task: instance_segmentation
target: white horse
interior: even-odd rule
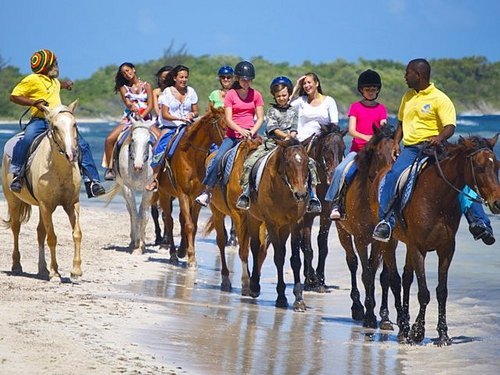
[[[115,154],[113,158],[113,166],[116,176],[116,183],[107,195],[110,201],[119,191],[122,191],[130,217],[130,242],[129,247],[134,254],[142,254],[145,249],[145,243],[146,227],[149,215],[149,209],[151,204],[152,192],[145,189],[145,186],[153,180],[153,171],[150,165],[153,152],[153,147],[151,127],[154,123],[153,119],[148,121],[131,119],[132,123],[128,136],[124,141],[117,155]],[[136,193],[141,194],[141,200],[139,208],[137,208],[136,199]]]
[[[80,251],[82,234],[79,222],[80,208],[79,198],[81,179],[78,163],[78,149],[76,120],[73,114],[77,104],[77,100],[68,106],[60,105],[52,109],[42,106],[43,111],[48,121],[48,131],[32,156],[26,168],[24,185],[20,193],[13,193],[9,187],[14,175],[8,172],[10,163],[14,139],[9,140],[6,144],[4,149],[2,182],[3,190],[8,206],[9,219],[3,221],[3,226],[12,230],[14,242],[12,271],[15,275],[23,272],[20,260],[19,243],[19,236],[21,224],[26,222],[30,219],[32,205],[39,206],[39,223],[37,229],[37,235],[39,251],[38,273],[40,277],[57,280],[61,279],[56,258],[57,237],[54,230],[52,215],[57,206],[62,206],[68,216],[71,225],[74,244],[74,256],[71,277],[82,276]],[[46,239],[51,254],[50,273],[47,269],[44,245]]]

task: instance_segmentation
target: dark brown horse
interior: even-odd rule
[[[241,280],[242,284],[241,293],[244,296],[250,296],[257,297],[259,293],[251,291],[250,284],[250,273],[248,265],[249,245],[249,240],[247,228],[247,211],[241,210],[236,207],[236,202],[242,191],[240,183],[240,176],[242,175],[244,162],[248,157],[250,152],[256,149],[261,142],[260,139],[242,141],[239,146],[227,185],[216,184],[213,189],[210,204],[212,215],[208,222],[204,231],[207,235],[212,229],[216,229],[216,241],[219,248],[221,259],[221,290],[229,292],[232,288],[225,256],[226,239],[227,239],[224,223],[225,216],[230,216],[234,224],[238,241],[239,251],[239,255],[242,265],[242,273]]]
[[[331,222],[329,218],[330,210],[330,205],[324,199],[329,186],[332,173],[336,166],[341,162],[344,155],[345,145],[343,138],[348,130],[341,130],[337,125],[331,124],[322,127],[321,133],[313,137],[305,145],[309,155],[316,163],[319,179],[321,183],[317,186],[317,195],[322,203],[322,211],[320,215],[320,219],[319,232],[317,237],[318,253],[318,261],[316,271],[312,265],[313,257],[313,251],[311,242],[311,232],[314,220],[318,214],[310,213],[306,214],[303,221],[302,240],[301,245],[304,256],[304,289],[322,292],[326,292],[324,271],[326,258],[328,254],[328,238]]]
[[[498,177],[499,163],[493,151],[499,135],[489,139],[477,137],[460,138],[458,143],[447,146],[447,157],[439,162],[431,162],[421,173],[416,183],[413,194],[403,211],[407,230],[398,221],[392,235],[407,245],[407,254],[403,277],[403,306],[404,312],[400,338],[412,342],[421,342],[425,336],[425,314],[430,298],[425,272],[425,258],[428,251],[436,251],[439,260],[438,271],[438,284],[436,291],[438,304],[437,345],[449,345],[452,341],[449,337],[446,316],[446,303],[448,292],[447,286],[448,272],[455,250],[455,238],[461,217],[458,195],[465,185],[472,187],[486,202],[492,213],[500,214],[500,186]],[[417,276],[420,310],[410,330],[409,317],[409,294],[414,272]],[[370,195],[372,214],[376,219],[378,207],[378,187],[384,170],[373,183]]]
[[[158,193],[160,205],[165,214],[168,233],[172,233],[173,222],[171,212],[171,197],[178,197],[181,214],[181,230],[184,240],[176,254],[174,245],[170,250],[171,259],[175,261],[177,257],[183,258],[187,253],[188,257],[187,261],[188,267],[196,267],[195,248],[194,244],[200,207],[194,200],[202,189],[202,181],[205,175],[205,161],[212,143],[220,144],[225,134],[226,124],[223,109],[210,108],[204,116],[188,127],[169,163],[171,168],[171,178],[168,171],[163,168],[158,177],[159,185]]]
[[[377,320],[374,313],[375,303],[375,275],[379,267],[383,255],[387,263],[381,275],[381,280],[383,295],[380,311],[381,319],[380,328],[392,330],[387,305],[389,281],[395,297],[395,302],[399,318],[402,312],[401,301],[401,280],[397,271],[395,260],[395,250],[397,246],[397,240],[392,240],[387,244],[372,240],[371,234],[374,228],[374,224],[369,208],[369,199],[368,192],[375,177],[383,168],[392,165],[393,129],[387,125],[379,129],[374,126],[374,134],[363,150],[356,155],[355,161],[357,171],[347,188],[343,188],[341,193],[344,209],[346,216],[345,220],[336,221],[337,230],[340,242],[346,253],[346,261],[351,274],[352,319],[357,320],[363,320],[364,327],[377,328]],[[361,302],[357,282],[358,256],[362,267],[362,281],[364,285],[365,293],[364,307]]]
[[[266,241],[264,234],[266,229],[274,249],[274,261],[277,271],[277,294],[276,307],[287,307],[288,303],[285,293],[286,286],[283,277],[283,270],[286,252],[286,243],[291,233],[299,233],[301,229],[301,220],[305,213],[308,194],[307,180],[308,176],[308,156],[305,147],[293,139],[286,141],[277,141],[278,145],[272,156],[268,160],[261,179],[258,192],[252,192],[250,196],[251,202],[248,218],[248,229],[251,240],[250,244],[254,259],[264,260],[267,248]],[[294,276],[294,292],[295,298],[294,307],[295,311],[304,311],[306,307],[303,299],[302,286],[300,280],[300,269],[301,265],[299,244],[292,244],[291,264]],[[259,292],[260,284],[260,269],[254,264],[251,280],[251,288]]]

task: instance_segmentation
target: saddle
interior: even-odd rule
[[[277,151],[277,147],[269,152],[258,159],[252,167],[250,174],[249,185],[250,185],[250,189],[257,192],[259,187],[263,172],[268,161],[272,154],[273,154]]]
[[[221,160],[219,165],[217,166],[218,170],[219,181],[226,186],[229,180],[229,177],[234,166],[234,161],[241,143],[242,142],[238,142],[235,146],[226,152]]]

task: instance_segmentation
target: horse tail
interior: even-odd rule
[[[209,235],[215,228],[215,225],[213,219],[213,215],[211,215],[207,221],[204,227],[202,232],[202,236],[205,237]]]
[[[30,205],[24,202],[20,201],[19,208],[19,220],[21,224],[27,223],[30,219],[32,210]],[[9,216],[7,220],[3,219],[1,221],[1,226],[6,229],[11,229],[12,225],[12,218],[9,213]]]
[[[106,207],[107,207],[116,195],[122,190],[122,186],[119,184],[115,183],[108,191],[107,193],[103,195],[103,197],[106,201]]]

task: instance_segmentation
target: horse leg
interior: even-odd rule
[[[248,233],[250,240],[250,248],[252,252],[253,264],[252,272],[250,280],[250,294],[253,298],[257,298],[260,294],[261,288],[260,284],[261,268],[267,252],[265,233],[265,224],[251,218],[248,221]]]
[[[178,255],[176,250],[173,236],[173,232],[174,222],[172,216],[172,206],[173,198],[167,196],[167,199],[160,199],[160,205],[162,212],[162,216],[164,224],[164,240],[160,246],[161,248],[165,248],[169,249],[170,255],[170,262],[174,263],[174,264],[178,262]]]
[[[409,251],[413,267],[417,278],[418,288],[419,312],[410,332],[410,337],[412,341],[418,343],[422,342],[425,336],[425,318],[426,308],[430,300],[430,294],[427,286],[425,272],[425,253],[420,252],[416,247],[409,247],[408,250]]]
[[[194,219],[191,215],[192,212],[196,212],[199,213],[199,208],[194,207],[191,210],[190,200],[188,196],[184,194],[180,194],[178,198],[180,207],[184,222],[184,228],[186,236],[187,242],[187,257],[188,255],[187,264],[188,268],[192,269],[196,269],[197,265],[196,260],[194,242],[196,231],[196,222],[198,215]],[[179,257],[182,257],[180,250],[178,253]]]
[[[405,265],[403,271],[402,279],[403,295],[403,314],[401,324],[400,332],[398,335],[401,342],[409,339],[410,325],[409,301],[410,297],[410,289],[413,282],[414,275],[414,271],[411,262],[408,247],[405,261]]]
[[[292,234],[292,239],[294,235],[299,235],[300,237],[299,245],[302,249],[304,256],[304,289],[307,291],[316,290],[319,286],[315,271],[312,264],[313,262],[313,250],[311,244],[311,232],[312,222],[311,215],[307,215],[304,219],[303,223],[303,227],[301,231],[294,234]]]
[[[72,235],[74,244],[74,248],[73,267],[71,273],[71,278],[76,278],[82,276],[81,261],[81,247],[82,233],[79,221],[80,213],[80,206],[79,201],[73,205],[64,208],[64,209],[68,216],[72,230]]]
[[[45,280],[49,280],[49,272],[47,266],[45,255],[45,248],[46,232],[44,224],[42,219],[41,212],[39,212],[39,222],[37,226],[37,232],[38,254],[38,276]]]
[[[221,262],[221,290],[223,291],[230,292],[232,289],[231,282],[229,276],[229,271],[227,265],[225,253],[225,249],[226,241],[224,227],[224,214],[217,210],[212,207],[212,218],[216,232],[216,239],[217,245],[219,249]]]
[[[316,275],[318,282],[319,287],[317,291],[320,293],[323,293],[327,291],[325,279],[325,267],[326,259],[328,255],[328,237],[331,225],[331,221],[327,215],[328,211],[327,210],[327,214],[321,214],[320,218],[320,222],[319,231],[317,239],[318,249],[318,264],[316,270]]]
[[[146,244],[146,228],[148,221],[148,211],[149,211],[152,194],[152,192],[144,191],[143,193],[141,202],[139,208],[138,222],[139,228],[139,235],[140,233],[139,239],[140,243],[139,245],[142,252],[146,251],[145,250]]]
[[[156,203],[151,205],[151,215],[153,220],[155,231],[155,246],[160,245],[162,242],[162,233],[161,228],[159,222],[159,212],[157,204]]]
[[[227,246],[237,246],[238,243],[237,238],[235,226],[234,222],[231,218],[231,228],[229,233],[229,237],[227,241]]]
[[[389,312],[387,303],[388,293],[387,288],[390,286],[394,299],[394,303],[397,314],[397,323],[400,333],[402,332],[402,324],[403,310],[401,300],[401,279],[398,272],[395,254],[397,246],[397,240],[393,239],[387,244],[380,244],[383,255],[383,266],[384,268],[382,273],[387,272],[387,280],[385,285],[381,275],[381,284],[383,292],[386,296],[386,301],[382,300],[382,305],[380,311],[381,318],[380,327],[382,329],[393,330],[393,326],[389,319]]]
[[[293,292],[295,296],[295,300],[293,305],[294,311],[299,312],[303,312],[306,310],[306,306],[305,302],[303,298],[303,290],[300,278],[301,259],[300,258],[300,244],[292,242],[291,256],[290,261],[294,277],[294,287]],[[300,224],[293,225],[292,233],[300,232]],[[295,236],[300,238],[300,236]],[[288,234],[285,235],[288,237]]]
[[[233,216],[233,217],[238,235],[239,249],[239,255],[241,263],[242,268],[241,283],[241,292],[242,296],[255,296],[254,299],[260,292],[260,285],[258,288],[258,294],[257,292],[257,288],[258,287],[254,286],[254,290],[252,294],[251,277],[248,265],[249,245],[250,239],[248,229],[249,223],[245,214],[241,215],[238,214]]]
[[[49,272],[49,280],[57,280],[61,281],[61,277],[58,271],[58,266],[56,256],[57,237],[55,233],[52,218],[52,214],[54,210],[49,208],[42,204],[41,203],[39,207],[40,213],[40,218],[44,218],[42,219],[47,235],[47,242],[50,252],[51,259],[50,263]]]
[[[345,251],[346,255],[346,262],[350,271],[351,277],[351,291],[350,295],[352,302],[351,311],[352,319],[356,321],[360,321],[364,320],[365,315],[364,311],[364,307],[360,300],[360,295],[359,290],[357,286],[357,277],[358,259],[353,246],[352,240],[352,236],[339,224],[337,224],[337,231],[340,242]]]
[[[438,280],[438,285],[436,289],[436,295],[438,303],[438,319],[437,330],[439,335],[438,340],[435,344],[439,346],[447,345],[451,345],[452,341],[448,335],[448,328],[446,318],[446,305],[448,293],[447,284],[449,267],[453,258],[455,247],[455,239],[452,239],[450,245],[441,252],[439,248],[437,251],[439,259]]]
[[[10,219],[9,224],[11,230],[13,235],[12,269],[11,270],[14,275],[20,275],[23,271],[21,263],[21,257],[19,249],[19,237],[21,225],[20,219],[22,208],[28,206],[16,197],[8,190],[4,189],[4,193],[8,203],[8,210]],[[8,168],[5,165],[4,168]]]
[[[129,248],[133,254],[137,254],[136,251],[138,248],[139,243],[138,238],[138,231],[137,220],[136,205],[135,196],[132,190],[128,186],[124,185],[122,191],[126,204],[127,210],[129,214],[130,224],[130,239]]]
[[[278,295],[275,304],[276,307],[283,308],[288,308],[288,302],[285,293],[286,285],[284,281],[284,274],[283,270],[286,251],[285,243],[280,235],[280,230],[273,225],[268,225],[268,231],[274,250],[274,262],[276,267],[277,273],[277,283],[276,290]]]
[[[375,281],[375,274],[379,264],[379,257],[380,251],[378,243],[372,243],[370,256],[368,259],[368,243],[362,238],[358,237],[354,237],[355,244],[362,266],[362,280],[365,290],[365,299],[364,303],[365,309],[365,317],[362,325],[367,328],[377,328],[377,319],[374,312],[375,308],[375,293],[374,289]]]

